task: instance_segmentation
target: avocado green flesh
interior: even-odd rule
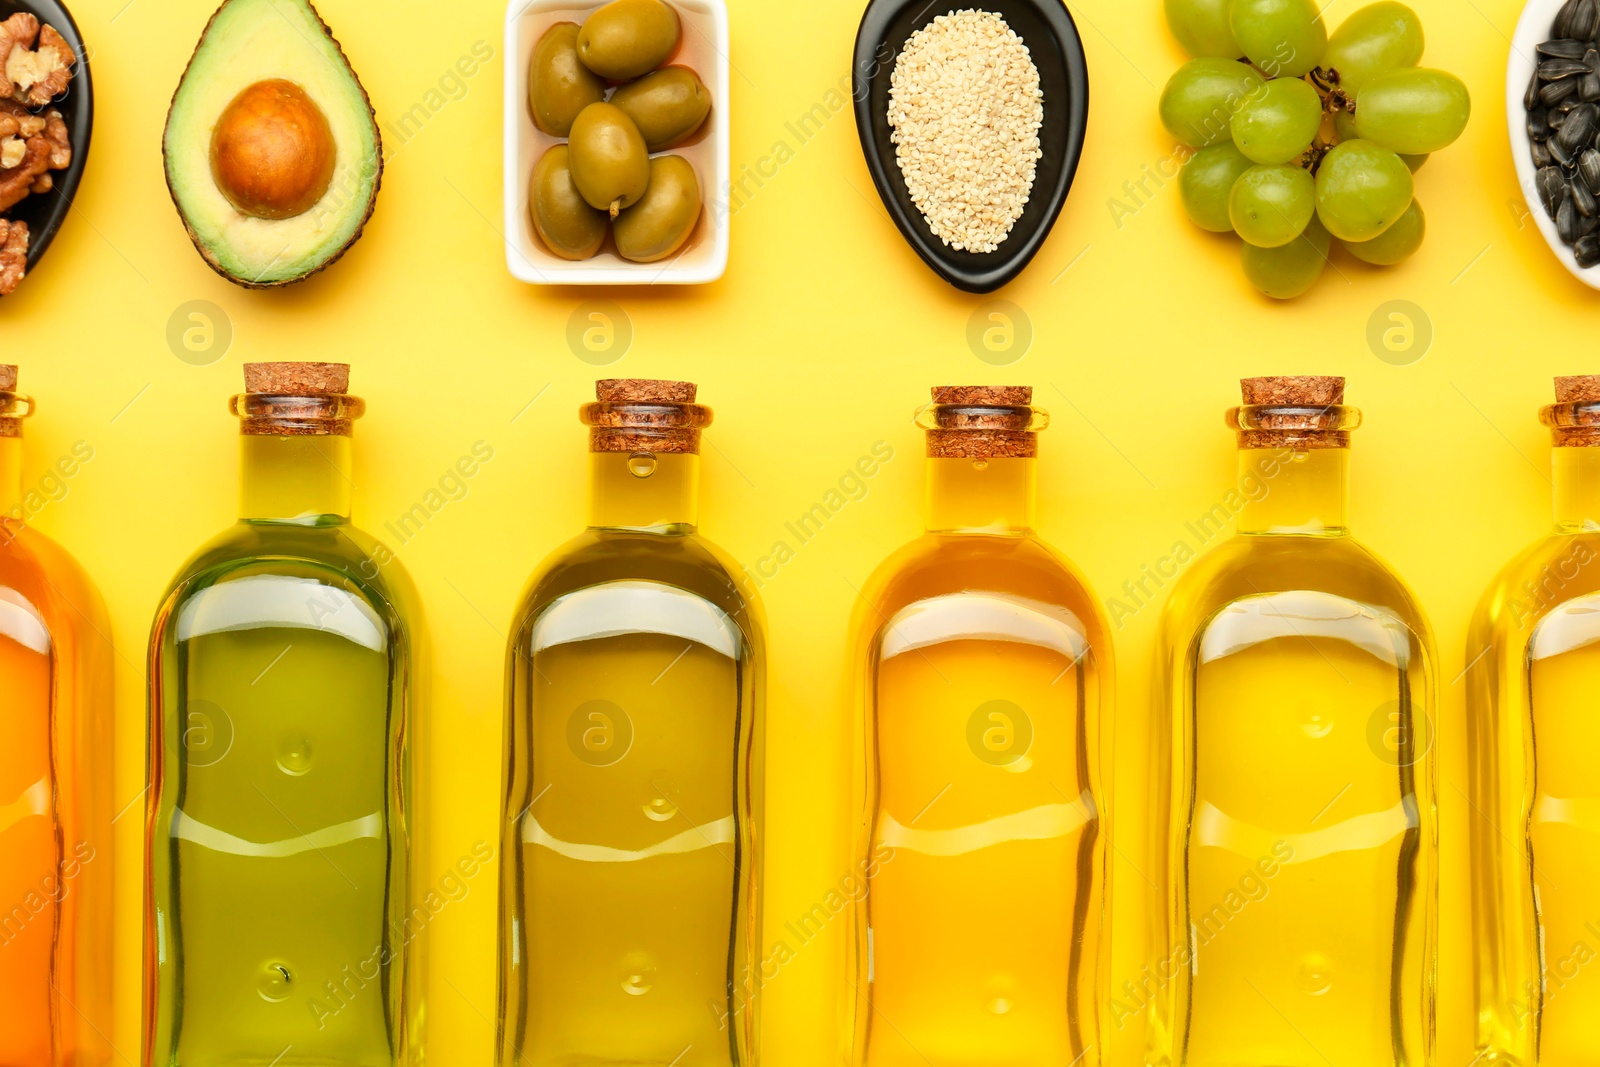
[[[381,142],[366,94],[341,51],[307,0],[227,0],[216,14],[197,47],[173,100],[163,141],[167,180],[179,211],[200,253],[221,272],[246,286],[275,286],[303,278],[334,261],[360,234],[373,205],[381,174]],[[224,110],[246,87],[268,79],[285,79],[298,84],[325,114],[334,137],[336,162],[332,182],[322,200],[301,215],[277,221],[244,215],[219,191],[211,171],[210,148],[213,131]]]

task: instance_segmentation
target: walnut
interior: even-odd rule
[[[0,212],[10,208],[30,193],[46,193],[54,188],[53,178],[48,171],[64,169],[71,163],[72,150],[66,125],[60,113],[53,109],[42,116],[36,116],[11,101],[0,100]]]
[[[47,172],[37,177],[29,189],[30,194],[41,194],[50,192],[54,187],[53,176]]]
[[[15,136],[0,139],[0,169],[9,169],[19,165],[26,153],[26,145],[24,140]]]
[[[44,115],[43,135],[50,145],[49,167],[53,170],[62,170],[70,165],[72,158],[72,148],[68,131],[62,115],[59,111],[52,109]]]
[[[29,245],[29,231],[26,223],[0,219],[0,296],[7,295],[14,291],[24,276]]]
[[[42,136],[37,136],[25,141],[25,153],[20,163],[11,168],[0,170],[0,212],[6,211],[28,195],[38,176],[48,171],[51,148],[50,142]]]
[[[3,60],[7,95],[33,107],[43,106],[65,91],[71,78],[71,68],[76,58],[71,48],[55,29],[47,25],[41,28],[37,18],[27,12],[20,12],[0,23],[0,56]]]

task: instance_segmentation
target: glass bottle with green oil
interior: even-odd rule
[[[514,619],[509,648],[499,953],[499,1063],[504,1067],[751,1067],[756,1053],[758,1017],[764,674],[763,628],[757,604],[734,580],[739,569],[698,534],[699,445],[711,415],[689,382],[603,381],[581,415],[591,430],[591,515],[588,529],[549,559],[533,578]]]
[[[863,591],[854,626],[857,661],[861,666],[856,749],[853,901],[844,1007],[850,1067],[1036,1067],[1099,1064],[1105,1056],[1100,1013],[1108,977],[1109,830],[1101,747],[1111,703],[1112,648],[1101,608],[1076,570],[1034,532],[1038,434],[1049,421],[1026,387],[944,387],[918,417],[927,437],[927,531],[880,566]]]
[[[1467,656],[1473,921],[1477,1060],[1486,1063],[1554,1067],[1600,1062],[1600,794],[1594,763],[1600,752],[1600,722],[1591,711],[1600,682],[1600,375],[1556,379],[1556,403],[1542,410],[1542,422],[1551,429],[1555,523],[1549,532],[1512,560],[1484,594],[1469,629]]]
[[[0,365],[0,737],[0,974],[0,1063],[8,1067],[105,1067],[112,1061],[112,832],[112,651],[108,621],[99,594],[76,562],[28,521],[51,499],[42,489],[24,491],[23,419],[32,414],[33,400],[17,392],[18,368]],[[49,468],[39,484],[60,485],[93,456],[92,445],[78,441]]]
[[[1435,702],[1434,651],[1425,618],[1405,584],[1349,533],[1346,515],[1349,443],[1360,413],[1344,404],[1344,379],[1284,377],[1245,380],[1243,405],[1230,415],[1239,443],[1239,479],[1202,523],[1236,512],[1238,534],[1192,564],[1174,588],[1162,619],[1158,717],[1152,728],[1154,833],[1147,871],[1153,883],[1151,952],[1138,977],[1118,991],[1120,1014],[1149,1006],[1148,1063],[1162,1067],[1429,1067],[1433,1063],[1437,840],[1432,719]]]
[[[200,550],[181,570],[156,614],[151,641],[144,1067],[232,1067],[239,1064],[393,1067],[421,1063],[421,985],[415,939],[426,919],[410,909],[417,832],[413,761],[421,635],[410,582],[391,552],[351,524],[352,425],[365,406],[348,392],[349,368],[339,364],[247,364],[246,389],[231,405],[241,421],[241,521]]]

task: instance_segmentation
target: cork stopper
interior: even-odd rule
[[[248,363],[244,365],[245,389],[250,393],[285,396],[329,396],[349,393],[350,368],[347,364],[325,363],[274,362],[270,363]]]
[[[22,437],[22,425],[21,416],[13,413],[15,406],[10,397],[0,397],[0,437],[13,438]],[[14,365],[0,365],[0,394],[15,394],[18,386],[18,368]]]
[[[1552,444],[1557,447],[1600,447],[1600,389],[1600,375],[1578,375],[1555,378],[1555,405],[1544,408],[1541,412],[1541,422],[1552,429]]]
[[[713,421],[711,409],[697,404],[697,386],[692,382],[639,379],[611,379],[596,382],[596,402],[582,407],[580,419],[590,427],[590,451],[605,453],[699,454],[701,430]]]
[[[241,418],[241,434],[245,436],[352,436],[354,420],[364,414],[365,404],[360,398],[348,395],[351,368],[347,364],[308,362],[270,362],[244,365],[245,393],[232,399],[231,410]]]
[[[1343,449],[1350,446],[1350,430],[1359,425],[1359,411],[1344,406],[1346,381],[1343,377],[1320,376],[1277,376],[1241,379],[1242,407],[1229,412],[1229,422],[1238,432],[1238,448],[1243,449],[1264,449],[1291,448],[1296,450]]]
[[[613,379],[597,381],[596,386],[596,399],[602,402],[638,404],[694,404],[697,397],[697,385],[690,382],[652,380],[644,379]]]
[[[921,414],[918,421],[926,430],[926,453],[929,458],[1036,458],[1038,432],[1048,423],[1048,417],[1032,407],[1033,388],[1024,386],[940,386],[931,389],[932,405]]]

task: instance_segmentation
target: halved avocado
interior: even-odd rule
[[[226,0],[209,21],[172,100],[162,146],[168,185],[178,211],[198,251],[219,274],[247,288],[270,288],[300,281],[332,264],[358,239],[374,207],[384,165],[381,139],[369,98],[336,40],[308,0]]]

